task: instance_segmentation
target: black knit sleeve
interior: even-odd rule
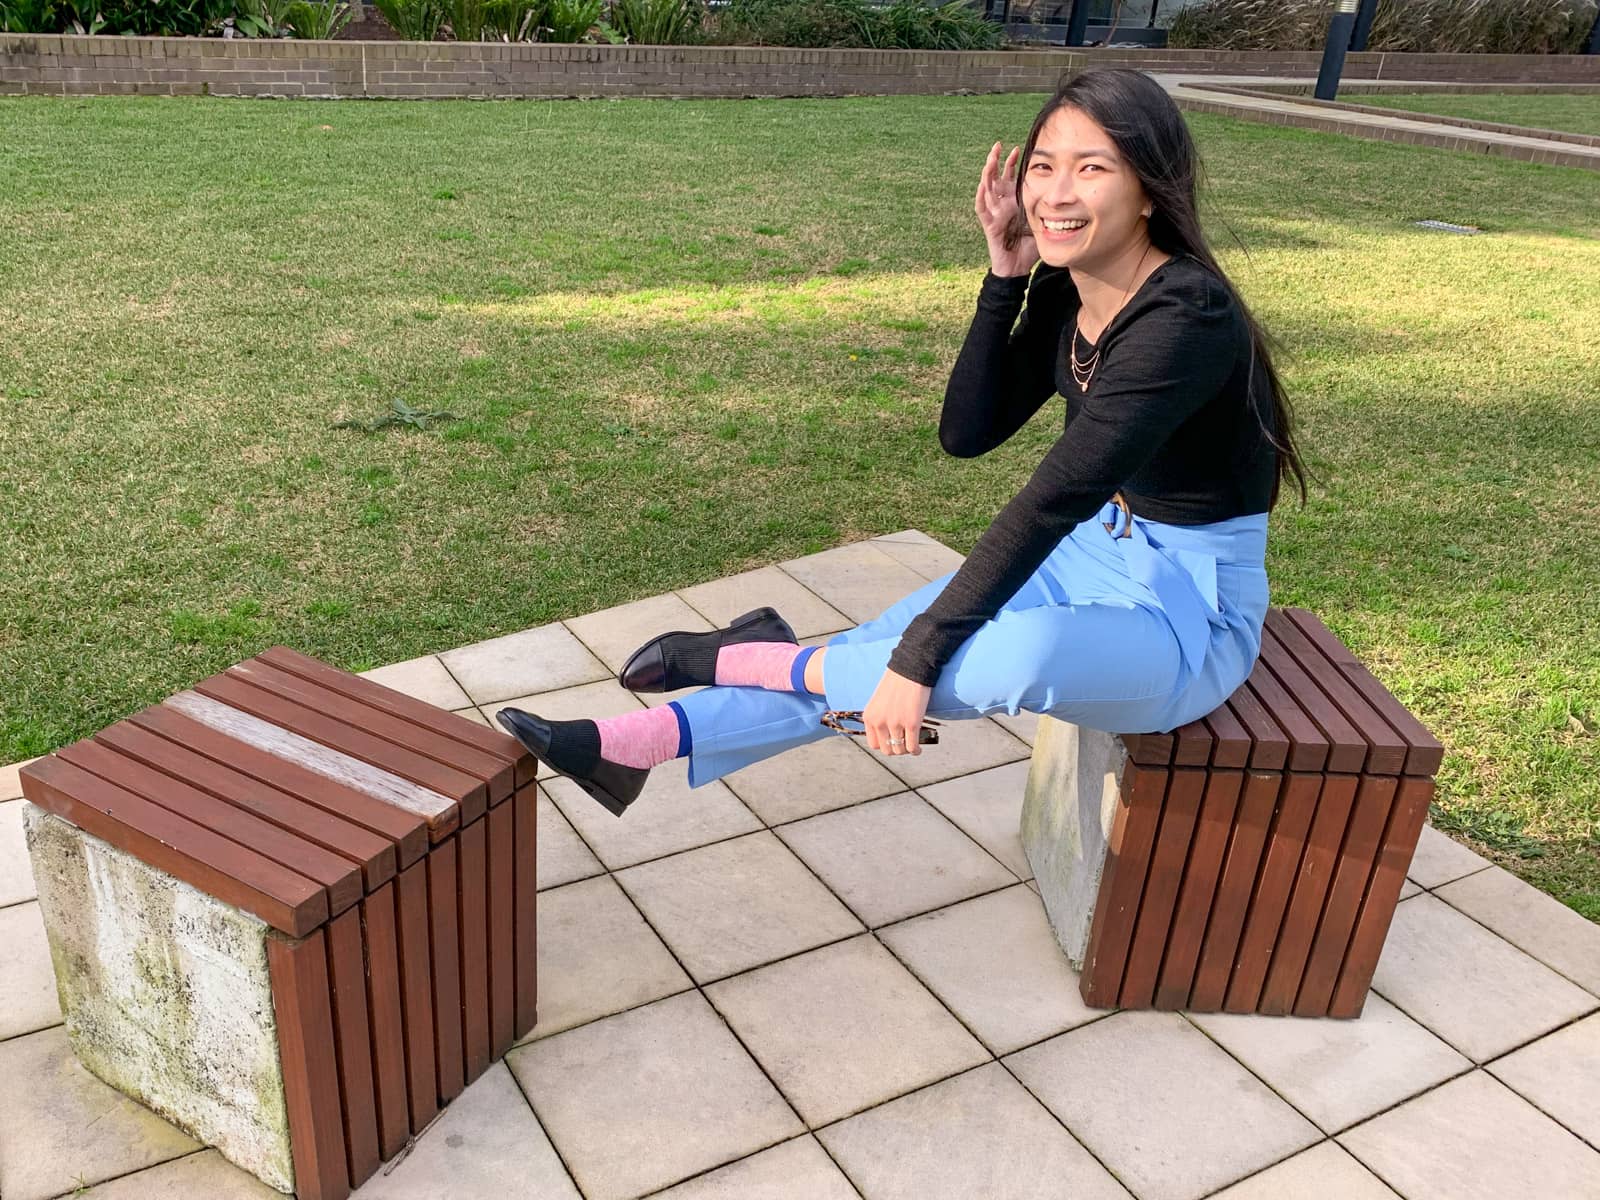
[[[981,536],[967,560],[928,609],[910,622],[889,662],[890,669],[915,682],[931,686],[953,653],[1004,605],[1075,526],[1096,513],[1193,413],[1219,395],[1235,365],[1237,309],[1221,283],[1198,282],[1137,297],[1114,337],[1103,338],[1103,358],[1082,407],[1028,481]]]

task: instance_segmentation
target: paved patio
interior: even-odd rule
[[[449,1106],[404,1158],[359,1189],[361,1200],[461,1198],[743,1200],[1058,1198],[1431,1200],[1600,1198],[1600,928],[1431,829],[1424,833],[1364,1017],[1358,1021],[1089,1011],[1047,927],[1017,835],[1032,723],[1009,718],[959,724],[921,758],[881,760],[844,738],[819,743],[690,793],[682,770],[664,769],[620,822],[559,779],[540,797],[540,1023],[529,1038]],[[275,1193],[82,1070],[66,1044],[21,830],[16,768],[0,769],[0,1197],[32,1200],[77,1193],[100,1200],[271,1200]],[[774,603],[809,641],[862,620],[960,561],[947,547],[911,530],[372,672],[378,680],[485,722],[505,702],[553,715],[603,715],[657,701],[624,692],[613,675],[635,644],[665,628],[710,628],[759,603]]]

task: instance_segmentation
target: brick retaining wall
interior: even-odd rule
[[[956,52],[877,50],[811,50],[746,47],[622,47],[590,45],[185,39],[0,34],[0,94],[191,94],[349,98],[554,97],[723,97],[1050,91],[1064,74],[1097,64],[1189,73],[1315,75],[1321,57],[1315,53],[1119,50]],[[1600,81],[1600,56],[1407,55],[1366,53],[1348,56],[1344,77],[1574,82]]]

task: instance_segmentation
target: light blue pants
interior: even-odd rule
[[[1164,732],[1213,710],[1247,677],[1259,651],[1268,593],[1264,561],[1267,515],[1262,513],[1204,526],[1175,526],[1134,518],[1127,528],[1111,505],[1072,531],[993,619],[971,636],[944,667],[930,697],[928,715],[940,719],[972,719],[994,713],[1036,712],[1108,732]],[[838,734],[819,724],[823,711],[865,709],[907,624],[933,601],[948,581],[948,576],[919,588],[876,618],[832,638],[823,661],[825,697],[744,687],[710,687],[677,700],[690,740],[689,783],[698,786],[785,750]],[[1114,533],[1102,522],[1116,520]]]

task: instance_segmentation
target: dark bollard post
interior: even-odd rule
[[[1600,55],[1600,13],[1597,13],[1596,20],[1590,31],[1583,53],[1591,55]]]
[[[1072,0],[1066,31],[1064,46],[1083,46],[1087,23],[1089,0]]]
[[[1352,52],[1366,51],[1371,28],[1377,11],[1378,0],[1361,0],[1356,18],[1350,46]]]
[[[1335,10],[1331,18],[1325,49],[1314,93],[1316,99],[1331,100],[1335,98],[1354,24],[1359,0],[1337,0]]]

